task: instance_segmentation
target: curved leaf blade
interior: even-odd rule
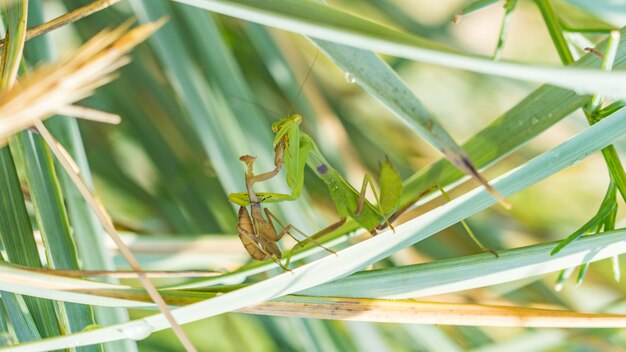
[[[238,18],[332,42],[429,63],[476,72],[523,80],[547,83],[575,91],[581,94],[597,94],[616,99],[626,98],[626,88],[622,83],[626,78],[626,72],[608,72],[575,68],[559,68],[547,66],[529,65],[501,61],[495,62],[487,58],[461,53],[427,39],[394,30],[362,18],[311,1],[285,0],[176,0],[176,1]]]

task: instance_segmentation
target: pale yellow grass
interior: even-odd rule
[[[57,114],[70,113],[75,116],[106,122],[119,122],[118,116],[82,107],[75,107],[75,103],[93,94],[94,90],[115,78],[115,72],[129,61],[126,54],[139,43],[143,41],[163,23],[161,22],[142,26],[129,30],[130,22],[111,30],[104,30],[92,38],[74,53],[68,55],[54,63],[39,67],[34,71],[18,80],[11,89],[0,92],[0,145],[5,144],[10,136],[34,125],[36,121],[40,121]]]

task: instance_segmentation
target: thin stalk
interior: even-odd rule
[[[509,30],[512,14],[514,10],[518,0],[506,0],[504,6],[505,12],[503,17],[497,45],[493,58],[497,61],[501,59],[503,52],[504,46],[504,42],[507,36]]]
[[[79,20],[85,17],[111,6],[121,1],[122,0],[98,0],[58,17],[54,19],[31,28],[26,31],[25,41],[27,41],[31,39],[45,34],[55,29],[57,29],[65,25]],[[0,39],[0,48],[4,47],[5,39]]]
[[[550,35],[561,60],[564,65],[571,65],[575,61],[571,52],[568,46],[567,41],[563,33],[564,32],[548,0],[535,0],[535,2],[538,7],[545,22]]]
[[[574,59],[565,39],[564,32],[552,8],[547,0],[535,0],[536,3],[540,10],[555,45],[555,47],[564,65],[569,65],[573,63]],[[602,153],[610,173],[615,181],[622,198],[626,201],[626,174],[614,146],[612,145],[603,149]],[[612,67],[619,42],[619,32],[613,30],[608,42],[607,53],[605,56],[605,63],[603,60],[603,68],[608,69]],[[596,106],[594,111],[583,107],[583,111],[590,125],[592,125],[597,122],[594,118],[593,114],[599,106]],[[614,58],[607,58],[610,54]]]

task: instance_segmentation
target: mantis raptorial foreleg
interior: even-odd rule
[[[278,235],[276,241],[280,240],[286,233],[296,241],[296,242],[301,243],[302,241],[297,238],[290,233],[291,229],[295,231],[304,237],[318,246],[331,253],[336,254],[334,251],[325,247],[319,243],[311,236],[306,235],[303,231],[290,224],[284,225],[282,223],[269,209],[265,208],[266,216],[269,222],[273,225],[272,219],[274,219],[282,228],[281,232]],[[345,221],[345,218],[341,223],[342,225]]]
[[[264,181],[272,178],[276,176],[280,171],[282,167],[283,163],[284,151],[285,147],[284,143],[278,143],[275,148],[275,153],[274,162],[275,168],[272,170],[258,175],[254,175],[252,171],[252,164],[256,158],[252,156],[248,155],[244,155],[240,157],[240,160],[244,162],[248,167],[248,171],[246,175],[246,183],[252,185],[255,183]]]

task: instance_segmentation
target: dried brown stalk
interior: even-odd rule
[[[111,6],[121,1],[122,0],[98,0],[70,12],[54,19],[36,26],[27,30],[25,40],[27,41],[33,38],[40,36],[65,25],[79,20],[94,13]],[[5,39],[0,39],[0,48],[4,47]]]

